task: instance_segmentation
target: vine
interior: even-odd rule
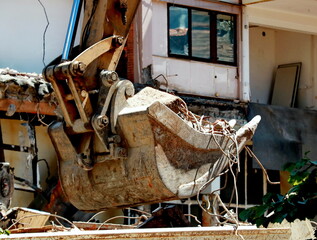
[[[307,152],[301,161],[294,163],[288,163],[284,166],[284,170],[290,172],[290,176],[288,182],[294,186],[284,195],[273,193],[268,193],[262,198],[263,204],[243,210],[239,215],[240,219],[243,221],[247,221],[257,225],[267,227],[269,223],[280,223],[285,219],[290,222],[292,222],[296,219],[303,220],[307,218],[312,220],[317,214],[317,161],[310,160],[307,156],[308,152]]]

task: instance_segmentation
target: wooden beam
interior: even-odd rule
[[[42,102],[37,103],[35,102],[23,101],[11,99],[0,99],[0,111],[7,111],[11,104],[15,106],[16,109],[15,112],[19,112],[37,114],[56,116],[55,109],[56,111],[56,105],[52,105],[48,103]]]

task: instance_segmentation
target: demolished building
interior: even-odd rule
[[[282,164],[291,159],[296,162],[303,152],[311,150],[314,155],[315,131],[313,125],[315,115],[314,84],[310,80],[315,79],[316,71],[313,65],[317,56],[316,51],[316,30],[312,23],[315,17],[305,9],[316,11],[313,3],[296,11],[290,7],[287,12],[280,1],[272,1],[271,5],[265,1],[255,4],[247,1],[242,7],[238,1],[226,1],[226,3],[217,3],[210,1],[172,1],[143,1],[138,13],[136,21],[130,33],[131,37],[125,50],[127,67],[124,76],[137,83],[160,86],[162,90],[172,91],[187,102],[189,109],[198,114],[215,118],[238,119],[242,125],[253,116],[260,113],[264,119],[263,124],[259,126],[259,134],[254,136],[253,149],[267,169],[275,170],[277,181]],[[61,112],[51,87],[39,74],[22,74],[9,69],[2,69],[0,108],[1,112],[2,140],[2,159],[13,163],[16,170],[25,171],[21,176],[37,187],[45,186],[46,167],[39,166],[39,160],[46,159],[49,163],[51,170],[55,168],[56,154],[46,134],[45,124],[49,124],[53,120],[60,118]],[[209,48],[217,51],[216,55],[204,55],[204,51],[194,51],[202,44],[193,42],[200,39],[191,39],[191,50],[186,49],[186,44],[180,44],[190,31],[198,31],[196,36],[206,39],[206,35],[195,28],[195,22],[188,23],[187,30],[176,34],[174,30],[180,28],[169,23],[170,19],[180,17],[179,13],[192,18],[207,24],[206,15],[214,17],[222,28],[217,30],[218,25],[210,25],[207,31],[212,32],[218,31],[219,36],[211,38],[210,41],[218,41],[218,45],[214,45]],[[285,64],[302,62],[301,75],[298,64],[289,66],[288,71],[282,73],[291,75],[295,72],[294,81],[299,80],[290,87],[292,99],[297,93],[292,86],[299,86],[297,97],[292,106],[265,106],[271,102],[270,96],[274,72],[284,67]],[[262,188],[258,190],[260,195],[267,191],[266,183],[262,184],[262,174],[249,165]],[[34,189],[27,187],[23,188],[27,206],[32,200]],[[240,204],[246,205],[260,202],[260,197],[255,200],[246,194]],[[277,96],[284,92],[283,86],[289,83],[282,83],[277,90]],[[295,48],[299,41],[306,48],[299,52]],[[39,62],[36,71],[40,72],[43,64]],[[7,135],[16,135],[18,140],[8,138]],[[34,119],[34,127],[25,126]],[[23,152],[18,157],[11,152]],[[306,120],[301,125],[297,124],[302,118]],[[41,139],[36,141],[34,146],[34,135]],[[280,21],[271,22],[271,16]],[[170,42],[174,40],[179,43],[175,46]],[[224,24],[229,24],[232,28],[225,28]],[[273,151],[267,151],[268,146],[272,147]],[[302,109],[288,109],[295,106]],[[20,120],[27,124],[21,126]],[[289,116],[284,123],[284,116]],[[298,25],[289,24],[296,21]],[[286,41],[289,46],[283,46]],[[28,173],[23,169],[30,169]],[[250,100],[256,103],[249,104]],[[4,67],[12,65],[8,63]]]

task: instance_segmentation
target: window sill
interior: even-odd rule
[[[169,56],[153,54],[152,56],[155,57],[167,59],[171,59],[179,61],[187,62],[191,62],[196,63],[205,64],[218,67],[233,68],[238,68],[238,66],[236,65],[231,64],[215,63],[205,61],[201,61],[193,59],[186,59],[179,57]]]

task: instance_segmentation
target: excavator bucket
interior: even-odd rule
[[[92,169],[87,171],[78,165],[77,153],[64,130],[63,124],[58,122],[50,126],[50,135],[59,155],[59,166],[60,178],[64,192],[72,204],[81,210],[92,211],[154,203],[183,198],[187,198],[197,194],[208,180],[216,176],[227,167],[231,157],[237,154],[251,138],[261,118],[257,117],[236,132],[229,124],[212,124],[204,130],[199,130],[184,118],[184,111],[180,111],[180,106],[184,106],[184,102],[178,97],[150,88],[146,88],[126,101],[125,105],[118,114],[116,128],[127,150],[125,158],[98,160]]]
[[[146,88],[135,95],[133,84],[127,80],[120,80],[115,70],[127,39],[129,30],[141,0],[120,1],[116,0],[84,1],[84,18],[80,49],[81,53],[71,60],[69,54],[73,42],[83,0],[74,0],[61,63],[47,66],[43,71],[43,77],[52,84],[65,124],[61,120],[50,125],[49,133],[59,158],[59,176],[64,193],[70,202],[80,210],[95,211],[111,208],[117,208],[161,202],[174,199],[187,198],[197,194],[206,184],[225,169],[232,160],[236,161],[238,153],[252,136],[260,119],[256,118],[236,132],[226,121],[209,123],[187,111],[186,105],[180,98],[151,88]],[[194,124],[189,117],[195,119]]]

